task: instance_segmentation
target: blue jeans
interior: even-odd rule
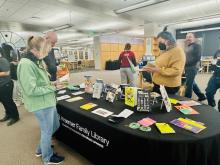
[[[204,95],[200,90],[198,86],[195,82],[195,78],[197,74],[198,70],[198,68],[194,67],[190,67],[185,69],[186,82],[186,86],[185,97],[191,98],[192,96],[192,92],[193,90],[195,94],[200,98],[204,97]]]
[[[214,95],[216,94],[216,92],[220,87],[220,77],[212,76],[209,81],[206,89],[206,94],[208,102],[208,104],[213,107],[217,106],[216,105],[216,101],[215,103]]]
[[[43,109],[33,112],[37,119],[39,123],[40,127],[41,134],[40,143],[37,148],[37,153],[42,153],[42,158],[44,163],[48,163],[50,159],[53,154],[53,150],[51,147],[51,139],[53,134],[59,127],[60,126],[59,119],[57,112],[56,107],[51,107]]]

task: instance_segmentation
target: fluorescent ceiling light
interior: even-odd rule
[[[58,31],[66,29],[73,27],[73,25],[69,24],[64,24],[66,25],[59,26],[54,28],[54,31]]]
[[[117,14],[119,14],[131,11],[142,8],[153,5],[161,3],[168,1],[170,0],[148,0],[146,1],[145,1],[138,3],[135,4],[127,7],[116,10],[113,11]]]
[[[166,24],[161,25],[163,26],[167,26],[176,25],[184,23],[190,23],[198,21],[206,21],[214,19],[218,18],[216,19],[218,19],[220,15],[220,13],[216,13],[216,14],[204,16],[191,18],[192,19],[186,19],[175,22],[168,23]]]
[[[220,27],[216,27],[212,28],[206,28],[200,29],[190,30],[182,31],[179,33],[185,34],[183,33],[188,33],[193,32],[191,33],[196,32],[206,31],[219,30],[220,28]]]
[[[73,27],[73,25],[69,24],[64,24],[66,25],[57,26],[59,27],[52,28],[48,30],[43,32],[44,33],[46,33],[50,31],[58,31],[67,29]]]

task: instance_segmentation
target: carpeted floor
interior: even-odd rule
[[[41,158],[36,158],[34,154],[36,146],[39,140],[39,128],[36,120],[33,115],[25,110],[22,105],[19,110],[21,120],[14,125],[9,127],[4,123],[0,123],[0,165],[41,165],[42,163]],[[84,75],[92,75],[92,81],[94,82],[96,78],[103,79],[105,83],[113,83],[120,84],[120,75],[119,71],[88,71],[86,72],[79,72],[71,74],[71,83],[78,84],[84,82]],[[66,157],[64,165],[91,165],[91,163],[82,156],[73,150],[69,148],[63,144],[55,140],[55,151],[65,156]],[[199,74],[197,77],[198,84],[202,91],[204,91],[206,87],[211,74]],[[4,109],[0,103],[0,119],[4,114]],[[216,100],[220,99],[219,90],[216,95]],[[205,100],[204,103],[208,103]]]

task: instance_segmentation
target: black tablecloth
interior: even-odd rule
[[[110,61],[106,61],[105,71],[106,70],[116,70],[120,69],[119,61],[117,60],[113,60],[115,61],[108,60]]]
[[[69,103],[65,101],[59,101],[57,106],[58,112],[60,116],[61,126],[56,134],[56,138],[80,153],[96,165],[102,165],[137,164],[144,163],[149,165],[162,163],[172,165],[220,165],[220,113],[207,105],[193,106],[200,114],[186,116],[174,109],[169,113],[156,107],[151,113],[136,112],[129,117],[118,124],[109,123],[107,119],[90,112],[97,108],[97,107],[90,110],[81,110],[79,107],[84,104],[90,102],[97,103],[99,108],[104,108],[113,112],[116,114],[120,113],[123,109],[127,108],[123,102],[117,101],[113,103],[106,102],[105,100],[96,100],[91,98],[91,95],[87,94],[83,94],[84,99],[76,102]],[[193,133],[170,124],[174,128],[176,132],[175,134],[160,134],[155,125],[151,126],[152,130],[151,132],[143,132],[139,130],[134,130],[128,127],[129,123],[140,120],[145,117],[149,117],[159,122],[164,122],[169,123],[170,121],[179,117],[187,117],[191,119],[205,123],[208,128],[197,134]],[[178,100],[183,100],[185,99],[179,96]]]

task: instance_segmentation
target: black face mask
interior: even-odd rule
[[[166,45],[163,43],[159,43],[159,49],[162,50],[166,50]]]

